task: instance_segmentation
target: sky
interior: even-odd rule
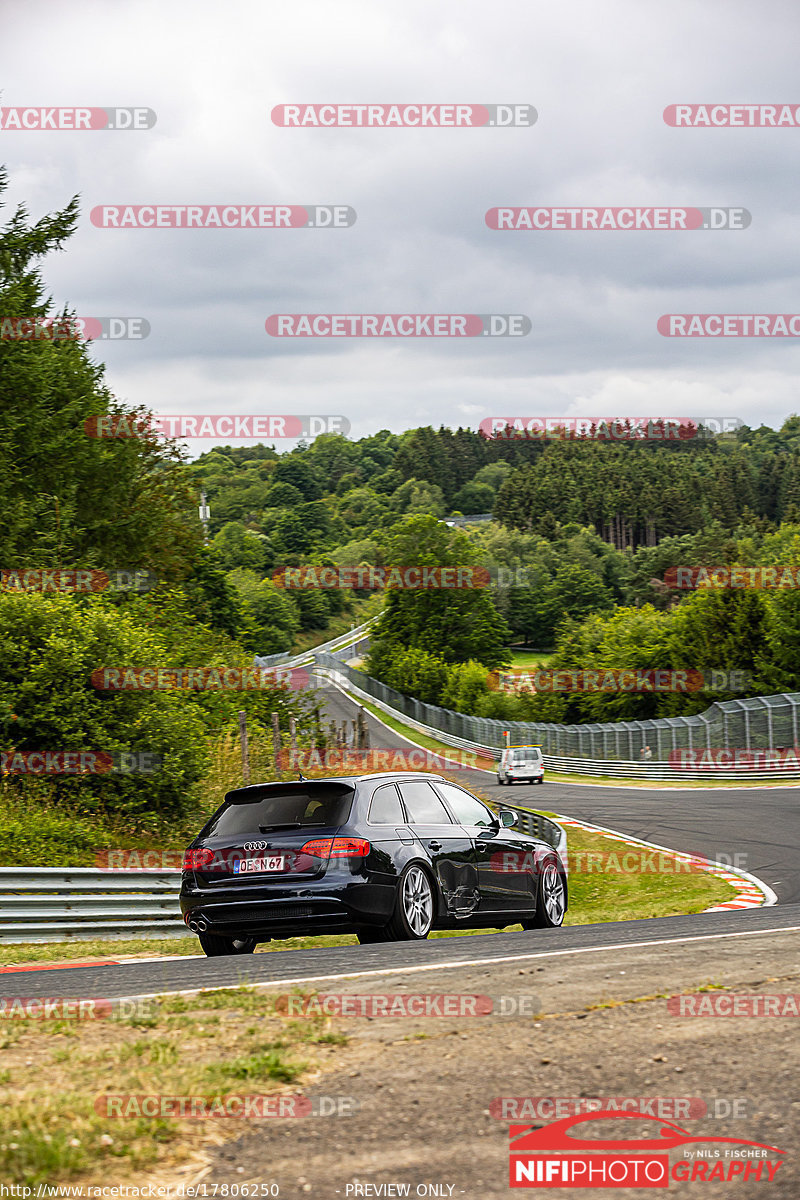
[[[210,0],[75,0],[68,5],[0,0],[0,106],[133,106],[155,110],[153,128],[129,130],[0,130],[0,158],[11,174],[0,223],[22,202],[35,220],[80,195],[80,226],[64,252],[45,261],[44,278],[58,308],[67,303],[78,315],[145,318],[151,329],[146,339],[92,343],[116,397],[162,414],[341,415],[355,437],[429,424],[477,428],[488,417],[729,417],[777,427],[797,408],[798,338],[662,337],[656,321],[668,313],[798,313],[797,163],[800,128],[671,128],[661,114],[671,104],[787,104],[800,111],[796,56],[800,17],[795,0],[673,0],[666,6],[634,0],[590,0],[406,3]],[[523,314],[532,324],[527,336],[458,338],[277,338],[264,330],[270,314]],[[462,128],[289,128],[272,122],[276,104],[528,104],[538,112],[533,126]],[[347,229],[101,228],[89,219],[96,205],[351,205],[358,217]],[[486,226],[486,211],[496,207],[742,207],[753,218],[746,229],[497,231]],[[191,440],[192,455],[215,443]]]

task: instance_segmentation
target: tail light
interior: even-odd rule
[[[351,858],[366,857],[369,853],[371,848],[369,840],[359,838],[338,837],[334,838],[321,838],[308,841],[302,847],[299,852],[323,859],[336,858]]]
[[[215,853],[211,848],[189,849],[184,854],[182,865],[182,870],[198,870],[208,866],[214,861]]]

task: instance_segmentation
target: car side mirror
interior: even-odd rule
[[[512,811],[506,810],[501,810],[499,815],[501,826],[507,828],[515,826],[518,822],[518,815]]]

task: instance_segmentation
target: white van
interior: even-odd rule
[[[499,784],[503,785],[513,783],[517,781],[542,784],[544,779],[544,766],[542,752],[539,746],[525,745],[527,746],[509,746],[503,750],[497,769],[497,779]]]

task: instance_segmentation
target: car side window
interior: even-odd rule
[[[462,825],[473,826],[488,826],[496,824],[491,813],[482,802],[453,784],[443,783],[436,786],[443,795],[456,818]]]
[[[373,795],[370,806],[368,820],[370,824],[383,824],[400,825],[405,824],[406,819],[402,809],[399,795],[395,784],[385,784],[376,789]]]
[[[424,781],[406,781],[398,784],[408,815],[409,822],[419,824],[454,824],[444,805],[430,784]]]

